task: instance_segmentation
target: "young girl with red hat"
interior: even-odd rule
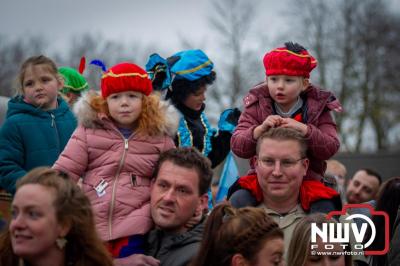
[[[161,152],[175,147],[174,140],[170,137],[176,134],[178,115],[175,120],[165,117],[165,105],[160,103],[158,96],[152,94],[152,84],[145,71],[137,65],[130,63],[121,63],[112,67],[104,73],[101,79],[101,95],[90,93],[79,99],[74,108],[79,120],[79,126],[73,134],[66,147],[53,167],[69,173],[76,182],[82,177],[82,188],[91,201],[96,220],[96,227],[102,239],[107,242],[108,247],[114,258],[122,258],[138,253],[143,253],[144,236],[153,226],[150,214],[150,186],[153,170]]]
[[[310,210],[310,204],[314,208],[320,210],[329,210],[340,207],[338,195],[334,190],[324,186],[321,182],[326,168],[325,160],[331,158],[338,150],[340,145],[336,129],[336,125],[331,115],[330,110],[341,111],[341,105],[332,93],[314,86],[309,82],[310,72],[317,66],[317,62],[304,47],[296,43],[289,42],[283,47],[274,49],[266,54],[263,61],[266,72],[266,81],[254,87],[244,99],[244,110],[240,118],[239,123],[231,139],[231,148],[236,155],[243,158],[255,158],[257,139],[270,128],[275,127],[293,128],[301,132],[308,142],[308,157],[310,161],[310,166],[302,184],[300,195],[300,199],[303,209]],[[262,201],[262,193],[253,168],[254,159],[250,161],[252,167],[247,176],[241,178],[231,187],[229,195],[233,204],[240,205],[255,204]],[[250,191],[250,195],[240,188]],[[328,199],[328,202],[321,199]]]

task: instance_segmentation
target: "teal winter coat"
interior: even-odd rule
[[[0,130],[0,187],[11,193],[15,193],[15,184],[18,179],[23,176],[30,170],[39,166],[52,166],[67,143],[77,125],[76,119],[66,102],[58,97],[58,107],[53,110],[46,111],[24,102],[22,96],[17,96],[9,100],[6,119]]]

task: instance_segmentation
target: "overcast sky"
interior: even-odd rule
[[[164,46],[178,46],[173,50],[177,50],[182,36],[192,43],[207,42],[212,41],[210,34],[210,25],[207,21],[212,6],[209,0],[115,0],[111,1],[97,0],[0,0],[1,5],[0,10],[0,33],[13,38],[17,38],[29,34],[41,34],[51,43],[51,47],[63,47],[73,35],[78,35],[85,32],[100,33],[106,38],[124,42],[139,41],[144,44],[163,41]],[[275,31],[273,25],[282,25],[282,18],[278,15],[287,0],[276,1],[272,0],[260,0],[260,15],[268,18],[268,34],[272,36]]]
[[[125,41],[139,37],[143,39],[144,43],[156,40],[155,27],[160,28],[156,33],[172,37],[181,31],[195,36],[193,31],[186,30],[192,28],[204,28],[204,14],[208,1],[148,0],[144,1],[134,0],[116,0],[110,1],[96,0],[1,0],[0,15],[1,19],[0,28],[0,33],[6,34],[13,37],[19,37],[25,34],[42,34],[57,45],[67,40],[73,35],[88,32],[101,33],[107,38]],[[178,3],[190,3],[183,6]]]
[[[212,13],[210,0],[67,0],[0,0],[0,33],[15,38],[30,34],[42,34],[56,47],[65,44],[71,36],[87,32],[101,33],[108,39],[118,40],[124,42],[137,41],[140,37],[140,42],[145,44],[163,41],[167,45],[176,46],[179,42],[179,37],[183,36],[188,40],[194,43],[202,41],[210,41],[210,26],[207,22],[207,16]],[[259,0],[258,17],[256,22],[257,26],[266,29],[263,33],[272,40],[291,23],[285,13],[288,8],[289,0]],[[399,0],[389,0],[396,11],[400,10]],[[257,0],[239,0],[243,1],[254,2]]]

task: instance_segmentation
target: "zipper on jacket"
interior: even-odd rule
[[[50,113],[50,115],[52,119],[52,121],[51,126],[54,127],[55,127],[55,118],[54,114]]]
[[[114,179],[114,183],[113,185],[111,202],[109,212],[109,217],[108,221],[109,229],[109,239],[111,239],[112,235],[112,216],[114,208],[115,202],[116,187],[119,176],[121,170],[125,159],[126,153],[128,149],[128,139],[124,138],[124,149],[123,154],[119,163],[119,165]]]
[[[55,115],[53,113],[49,113],[51,117],[52,121],[51,123],[51,127],[54,127],[56,135],[57,146],[58,148],[59,153],[63,152],[60,150],[59,135],[58,129],[56,123],[55,119]]]

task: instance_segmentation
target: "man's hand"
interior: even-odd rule
[[[135,254],[125,258],[114,259],[114,265],[117,266],[158,266],[160,265],[160,261],[150,256],[148,256],[141,254]]]

